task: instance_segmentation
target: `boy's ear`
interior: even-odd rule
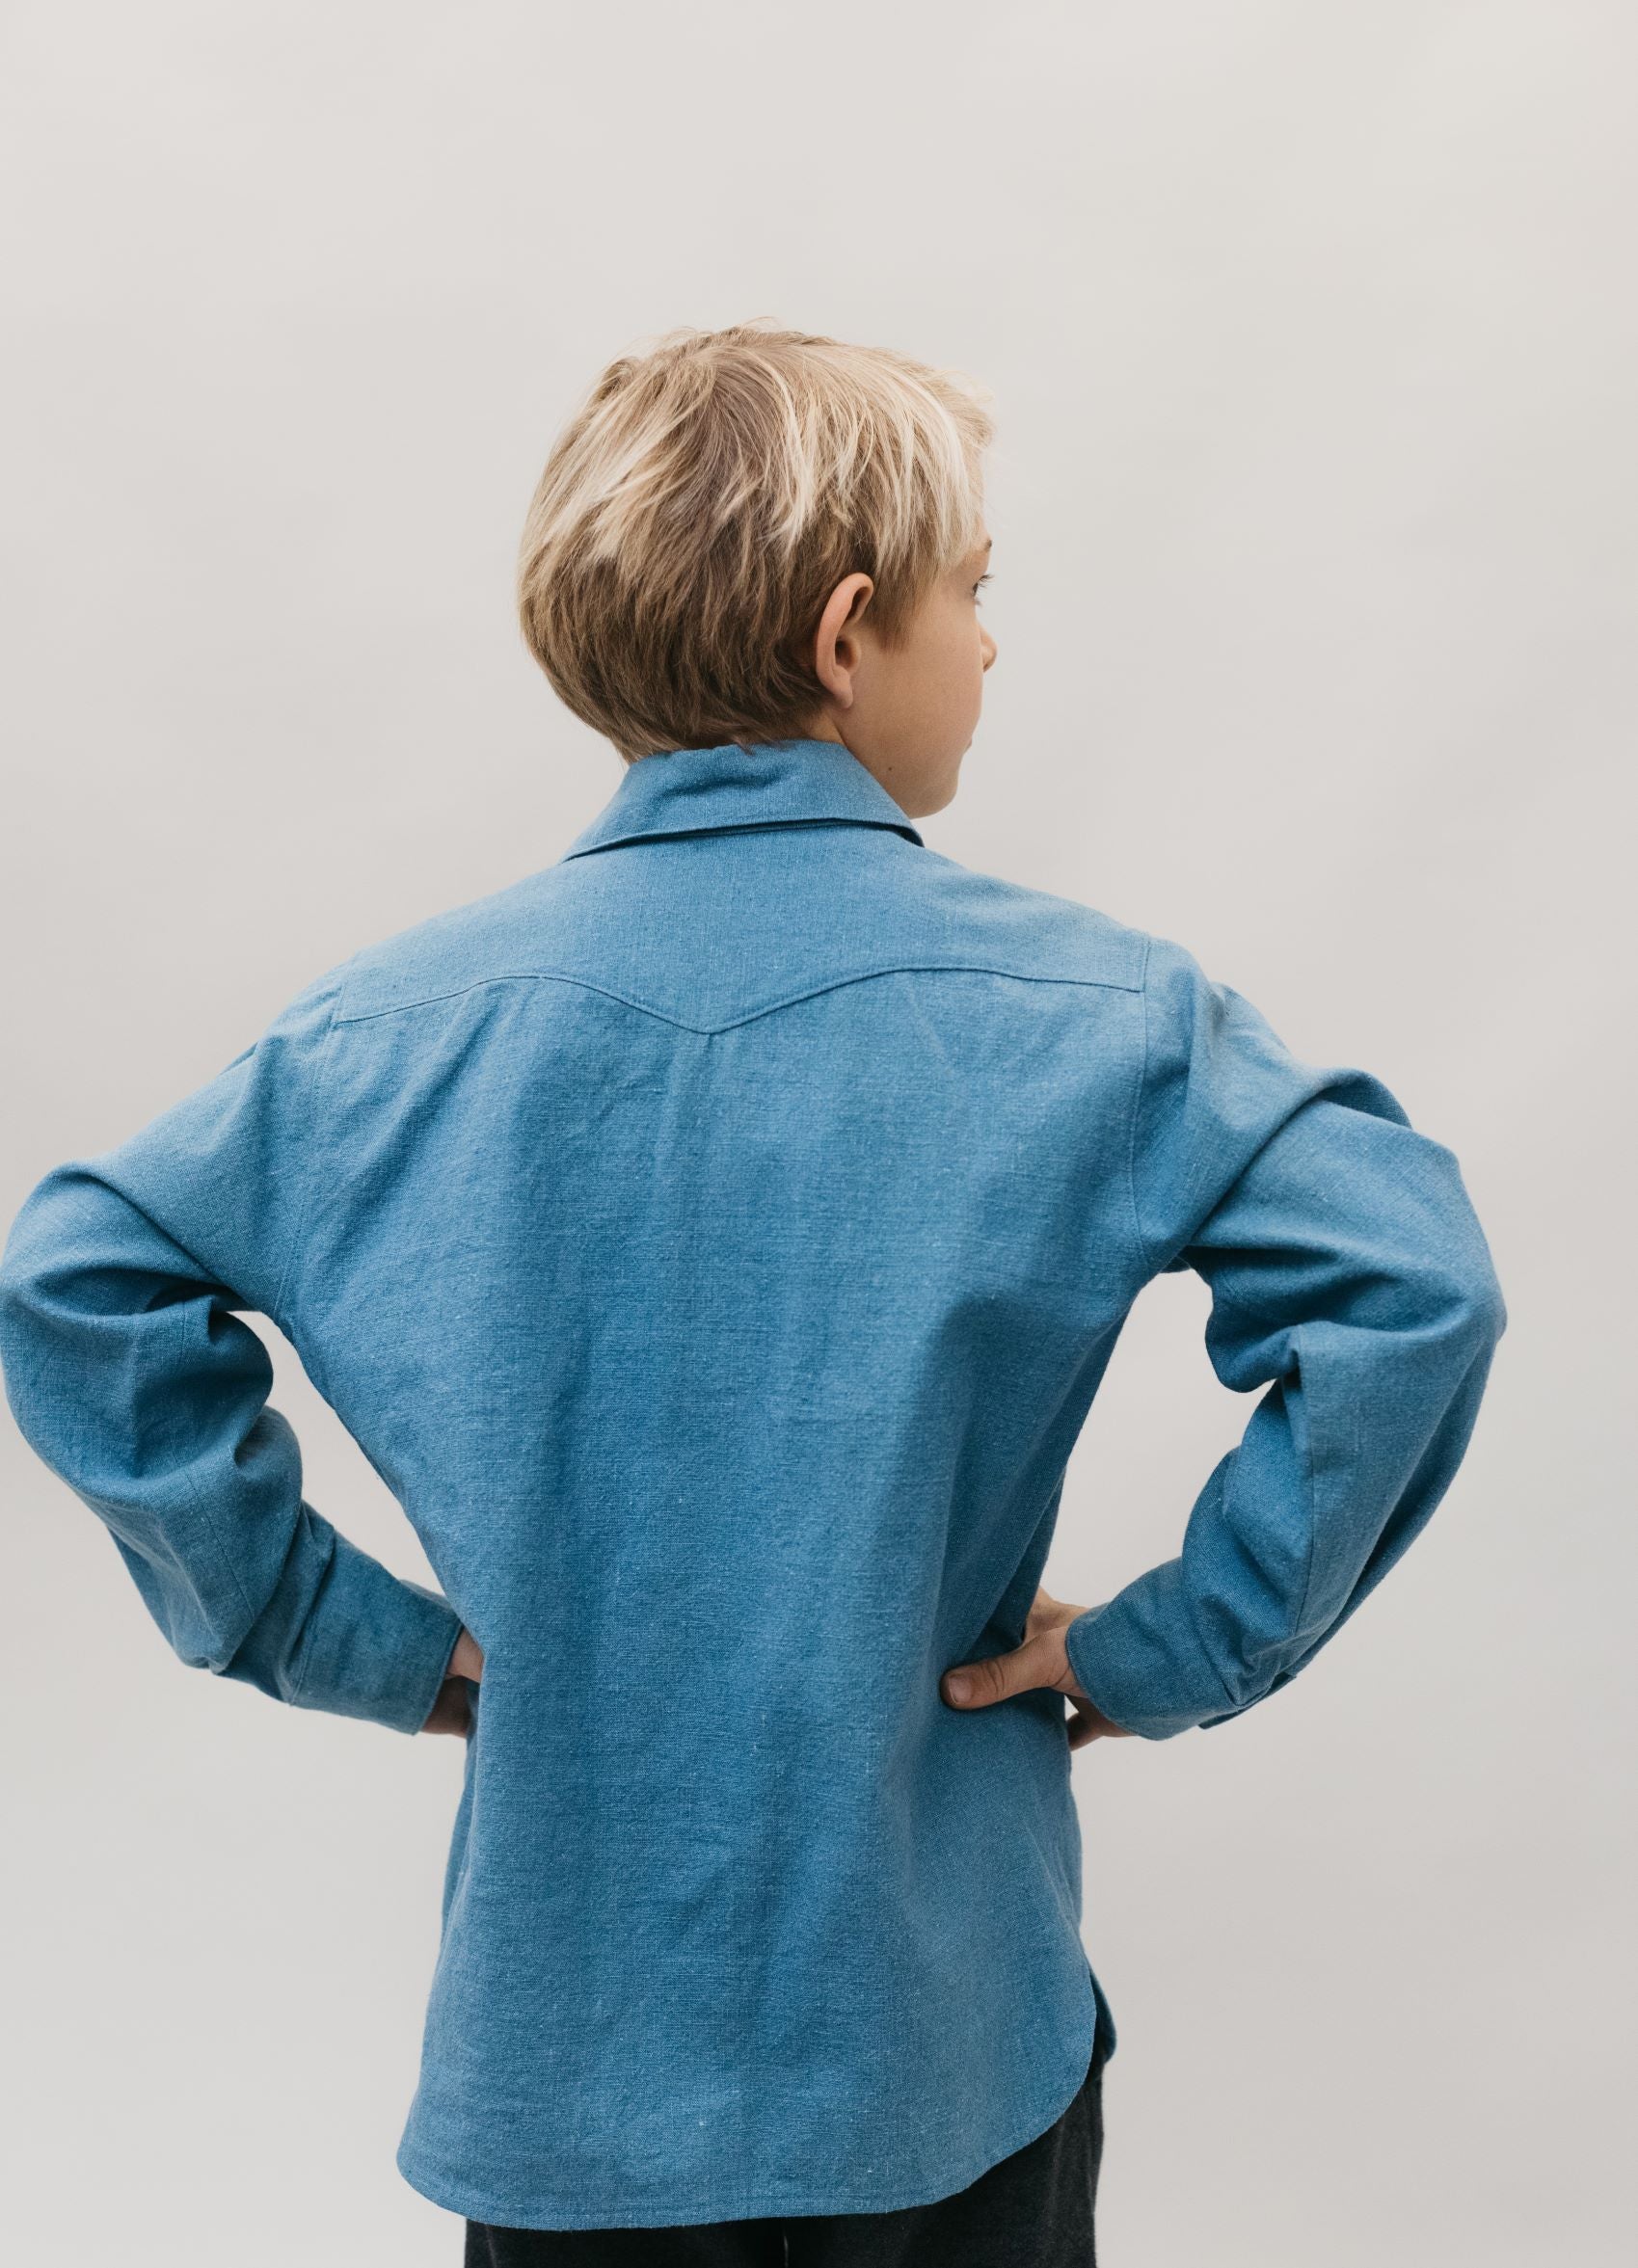
[[[815,636],[814,670],[824,691],[838,708],[850,708],[854,695],[854,677],[863,654],[857,629],[874,589],[873,578],[857,572],[841,580],[827,600]]]

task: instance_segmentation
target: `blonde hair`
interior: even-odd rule
[[[898,353],[771,327],[764,319],[716,331],[679,329],[610,363],[555,441],[530,505],[519,551],[517,596],[524,640],[564,703],[629,759],[674,748],[797,737],[816,715],[822,689],[802,653],[837,582],[856,571],[874,580],[868,617],[889,647],[899,640],[932,582],[979,543],[982,517],[980,455],[993,434],[983,392],[960,373],[929,367]]]

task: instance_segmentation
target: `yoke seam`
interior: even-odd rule
[[[893,974],[986,974],[1024,983],[1075,985],[1088,988],[1131,992],[1140,987],[1114,977],[1042,974],[984,963],[917,962],[893,964],[852,973],[811,986],[719,1024],[699,1025],[668,1013],[615,988],[569,972],[557,970],[518,971],[490,976],[443,992],[335,1018],[336,1025],[360,1024],[404,1013],[498,984],[559,982],[617,1001],[658,1021],[703,1035],[729,1030],[824,994]]]

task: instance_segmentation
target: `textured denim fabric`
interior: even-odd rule
[[[466,2221],[463,2268],[1096,2268],[1095,2205],[1104,2144],[1103,2069],[1110,2041],[1100,2028],[1087,2075],[1073,2100],[1053,2125],[952,2196],[886,2213],[741,2219],[661,2228],[536,2231]]]
[[[1506,1310],[1457,1161],[1364,1070],[1298,1061],[1256,1010],[1176,944],[943,858],[845,748],[801,741],[644,758],[562,857],[513,886],[361,951],[309,985],[221,1074],[112,1151],[59,1165],[26,1198],[0,1260],[0,1362],[21,1431],[106,1526],[177,1656],[287,1701],[415,1733],[434,1702],[463,1619],[487,1654],[444,1880],[421,2067],[396,2163],[416,2189],[474,2220],[565,2229],[896,2209],[949,2196],[1054,2123],[1086,2076],[1097,1994],[1080,1940],[1082,1851],[1061,1695],[1042,1690],[969,1714],[942,1702],[945,1668],[1016,1645],[1052,1540],[1067,1461],[1134,1297],[1157,1272],[1195,1267],[1211,1288],[1206,1351],[1220,1379],[1260,1398],[1189,1511],[1179,1552],[1077,1619],[1067,1641],[1081,1686],[1114,1721],[1155,1741],[1228,1721],[1287,1684],[1357,1608],[1429,1520],[1466,1448]],[[272,1317],[415,1526],[443,1593],[393,1577],[304,1500],[301,1457],[245,1309]]]

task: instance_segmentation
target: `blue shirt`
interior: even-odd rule
[[[1347,1621],[1425,1525],[1460,1464],[1506,1315],[1493,1266],[1455,1161],[1362,1069],[1308,1065],[1179,945],[944,858],[845,748],[803,741],[647,757],[555,864],[357,954],[309,986],[215,1079],[114,1149],[51,1170],[23,1203],[0,1262],[0,1361],[23,1434],[107,1526],[148,1607],[180,1659],[289,1702],[416,1733],[434,1703],[463,1620],[487,1656],[445,1874],[421,2066],[396,2162],[413,2187],[457,2214],[564,2229],[899,2208],[952,2194],[1052,2124],[1087,2076],[1099,1991],[1081,1941],[1082,1854],[1062,1694],[1042,1689],[969,1714],[943,1702],[945,1668],[1016,1646],[1050,1547],[1067,1462],[1133,1299],[1158,1272],[1194,1267],[1211,1288],[1206,1352],[1226,1386],[1257,1395],[1239,1445],[1206,1476],[1173,1556],[1071,1624],[1068,1655],[1083,1690],[1115,1723],[1152,1741],[1228,1721],[1284,1686]],[[309,1505],[251,1309],[272,1318],[414,1524],[441,1591],[395,1578]]]

